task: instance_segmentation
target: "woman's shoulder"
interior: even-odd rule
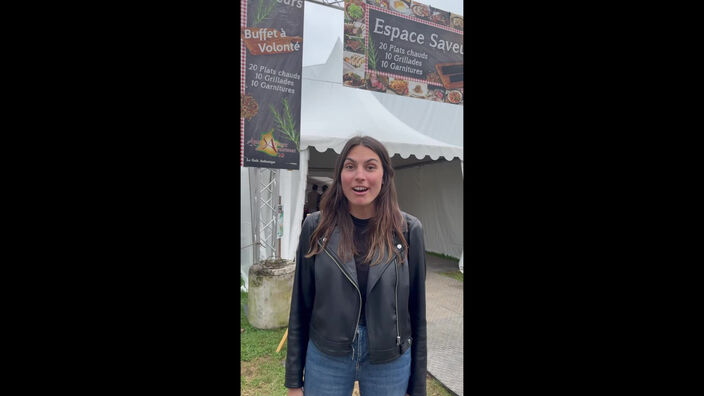
[[[316,228],[320,220],[320,211],[316,211],[309,214],[307,216],[304,221],[303,225],[303,229],[311,228],[311,231]]]
[[[412,229],[416,227],[418,227],[422,228],[422,224],[418,218],[414,216],[403,211],[401,211],[402,217],[403,215],[404,220],[408,225],[410,229]]]

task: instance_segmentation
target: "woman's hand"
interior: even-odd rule
[[[288,392],[287,395],[290,396],[303,396],[303,392],[302,388],[288,388]]]

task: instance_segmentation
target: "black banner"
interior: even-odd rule
[[[243,137],[243,167],[262,167],[284,169],[299,169],[302,54],[303,46],[302,38],[303,32],[304,0],[244,0],[242,13],[246,13],[246,25],[241,27],[241,37],[243,46],[241,59],[242,67],[245,72],[241,96],[241,133]]]
[[[463,58],[463,35],[432,26],[421,24],[403,17],[376,10],[369,9],[369,43],[373,43],[374,49],[377,53],[376,70],[404,77],[408,77],[422,80],[439,85],[436,81],[428,81],[429,75],[437,72],[436,67],[445,63],[462,62]],[[462,71],[461,63],[456,69]]]
[[[463,17],[458,15],[434,8],[419,2],[400,0],[345,0],[345,47],[343,57],[343,84],[347,86],[461,105],[464,101],[464,62]]]

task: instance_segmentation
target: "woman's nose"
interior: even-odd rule
[[[354,176],[355,178],[355,180],[359,180],[364,179],[364,173],[362,169],[357,169]]]

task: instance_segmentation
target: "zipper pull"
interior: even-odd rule
[[[398,347],[401,343],[400,340],[400,336],[397,336],[396,339],[397,339],[396,342],[397,340],[396,344]]]

